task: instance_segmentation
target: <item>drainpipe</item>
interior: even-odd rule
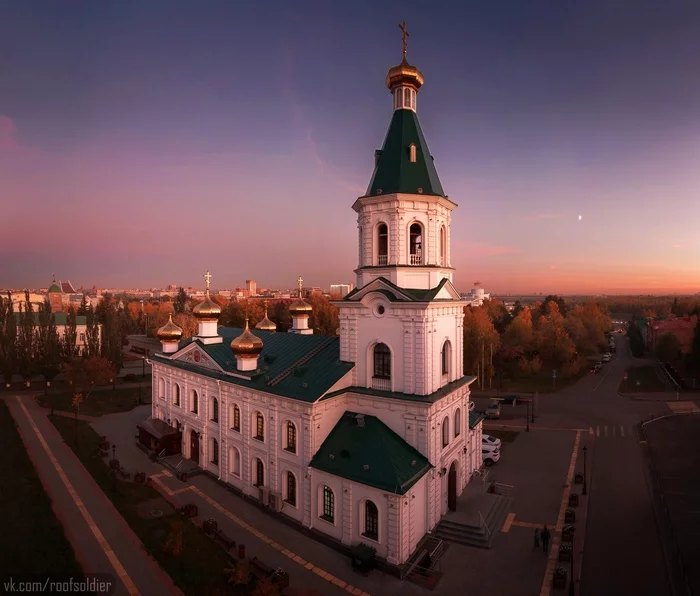
[[[222,454],[223,448],[222,437],[223,415],[223,407],[222,398],[221,381],[217,379],[216,381],[218,388],[218,414],[219,436],[219,452],[218,456],[219,466],[219,473],[218,480],[221,480],[222,476],[222,463],[223,459]]]

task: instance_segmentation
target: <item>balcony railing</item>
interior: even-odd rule
[[[378,265],[380,266],[387,265],[388,263],[388,255],[378,255]]]
[[[410,257],[410,264],[413,265],[421,265],[422,263],[422,255],[420,254],[411,254]]]
[[[372,389],[382,391],[391,391],[391,378],[386,378],[372,377]]]

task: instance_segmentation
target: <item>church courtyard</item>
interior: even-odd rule
[[[443,574],[436,588],[439,593],[457,593],[468,586],[476,593],[521,594],[539,594],[552,571],[551,556],[533,548],[534,527],[546,524],[553,528],[557,525],[577,432],[561,430],[554,431],[538,430],[505,431],[501,460],[488,470],[488,480],[513,486],[515,495],[504,524],[494,537],[491,549],[480,549],[452,542],[444,542],[445,552],[436,568]],[[342,585],[348,585],[368,594],[402,595],[427,594],[427,589],[376,570],[365,576],[352,571],[349,557],[307,536],[298,529],[263,510],[253,501],[243,499],[219,484],[209,475],[201,474],[182,482],[165,469],[154,463],[134,444],[134,422],[149,415],[148,405],[127,413],[104,416],[92,422],[98,433],[117,445],[120,460],[125,468],[132,471],[143,470],[156,476],[155,485],[178,504],[197,503],[201,519],[213,517],[225,532],[240,544],[245,544],[249,556],[258,556],[268,567],[280,566],[289,572],[290,579],[306,577],[309,569],[317,582],[326,578],[325,593],[343,593]]]

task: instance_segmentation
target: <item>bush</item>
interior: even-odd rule
[[[124,376],[123,379],[125,383],[131,382],[135,382],[138,380],[137,375],[131,373]]]

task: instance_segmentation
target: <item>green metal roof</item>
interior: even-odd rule
[[[68,314],[63,312],[57,312],[53,314],[54,320],[56,325],[59,326],[67,325]],[[83,315],[77,315],[76,318],[76,325],[87,325],[87,317]],[[35,310],[33,313],[34,322],[34,326],[39,326],[39,313]],[[16,312],[14,314],[17,324],[19,324],[20,320],[20,313]]]
[[[55,292],[62,293],[62,290],[59,285],[55,282],[50,286],[50,287],[48,290],[49,293],[53,293]]]
[[[432,466],[424,456],[375,416],[358,414],[346,411],[325,440],[309,464],[313,468],[356,482],[403,496]],[[358,416],[362,417],[362,422],[358,421]]]
[[[471,429],[475,428],[478,423],[485,419],[485,417],[483,414],[473,411],[469,411],[469,428]]]
[[[354,364],[340,361],[338,336],[303,335],[288,333],[275,333],[253,329],[249,330],[263,341],[264,347],[258,361],[258,370],[253,373],[240,373],[230,347],[231,340],[242,333],[242,329],[222,327],[218,331],[224,342],[215,344],[205,344],[195,338],[191,338],[180,343],[180,350],[194,342],[225,371],[250,376],[250,379],[235,377],[207,368],[176,360],[171,360],[159,352],[151,357],[160,363],[246,387],[311,403],[319,398],[353,368]]]
[[[407,109],[400,109],[394,111],[382,149],[376,152],[377,160],[375,169],[365,196],[395,193],[421,194],[439,196],[445,196],[434,164],[415,112]],[[416,145],[416,160],[413,164],[410,160],[410,144]]]

